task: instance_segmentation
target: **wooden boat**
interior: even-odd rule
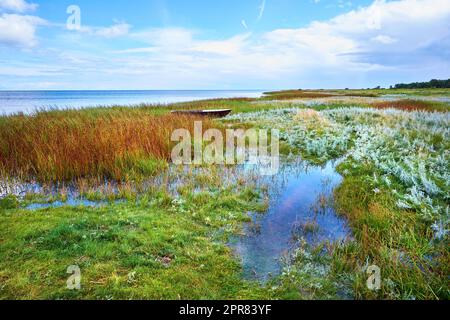
[[[172,111],[172,113],[177,114],[189,115],[206,116],[204,117],[220,118],[224,117],[230,114],[232,110],[230,109],[219,109],[217,110],[178,110]]]

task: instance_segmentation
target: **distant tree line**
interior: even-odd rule
[[[428,82],[418,82],[407,84],[396,84],[394,88],[399,89],[411,89],[432,88],[450,88],[450,79],[446,80],[438,80],[434,79]]]

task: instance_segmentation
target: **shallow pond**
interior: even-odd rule
[[[296,247],[302,238],[310,244],[315,245],[324,242],[334,242],[343,241],[349,238],[351,233],[345,219],[337,215],[332,206],[332,197],[334,188],[341,183],[342,177],[336,172],[334,163],[329,163],[323,167],[312,166],[300,160],[294,161],[282,161],[279,173],[273,176],[261,176],[259,166],[241,166],[219,170],[221,179],[220,186],[235,185],[238,179],[245,177],[246,181],[255,183],[255,187],[266,187],[269,207],[266,213],[249,213],[253,221],[245,226],[245,234],[235,238],[229,243],[242,262],[245,277],[265,281],[271,273],[275,275],[281,271],[283,257],[288,257],[291,250]],[[179,170],[173,167],[163,175],[147,182],[148,186],[156,185],[164,186],[173,196],[177,196],[176,188],[192,181],[195,176],[210,173],[208,168],[188,169]],[[108,205],[108,201],[91,201],[81,198],[78,190],[74,187],[63,186],[67,191],[67,202],[59,201],[48,203],[35,203],[25,207],[30,210],[70,206],[71,207],[100,207]],[[19,195],[31,191],[41,192],[43,188],[36,184],[27,184],[7,189]],[[50,195],[58,194],[58,187],[50,188]],[[116,190],[117,186],[113,185],[103,189]],[[103,188],[96,190],[101,193]]]
[[[265,280],[270,274],[275,275],[281,271],[283,257],[287,257],[291,249],[297,247],[299,239],[304,239],[308,244],[315,245],[324,242],[340,242],[350,238],[351,233],[345,219],[337,215],[332,206],[333,189],[342,182],[342,177],[336,172],[334,164],[330,163],[323,167],[309,166],[300,162],[283,165],[278,175],[268,178],[269,210],[264,214],[250,213],[253,221],[247,225],[243,236],[233,239],[231,245],[241,260],[246,278]]]

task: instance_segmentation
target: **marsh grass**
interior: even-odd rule
[[[0,171],[3,175],[19,177],[27,180],[34,179],[41,181],[65,181],[88,177],[121,181],[133,179],[140,176],[151,176],[162,170],[170,157],[171,145],[170,136],[175,129],[185,128],[193,132],[193,122],[198,119],[194,117],[170,114],[158,116],[147,113],[145,109],[125,109],[121,110],[113,109],[109,113],[101,109],[89,109],[91,110],[41,112],[31,116],[12,116],[4,118],[0,122]],[[211,125],[209,119],[202,119],[204,128]]]
[[[449,259],[448,240],[435,242],[428,223],[424,221],[413,211],[399,209],[396,205],[396,201],[389,190],[385,190],[374,196],[373,187],[367,180],[367,175],[377,170],[367,166],[364,170],[353,169],[348,173],[342,185],[338,187],[335,193],[336,205],[339,212],[347,217],[357,240],[353,245],[347,248],[337,248],[335,254],[339,256],[339,260],[356,273],[354,285],[355,298],[362,299],[433,299],[450,299],[449,290],[445,284],[449,273],[448,263]],[[368,265],[375,265],[380,266],[382,273],[382,287],[379,292],[367,290],[364,262]],[[352,166],[343,166],[339,169],[343,171]]]
[[[370,97],[372,96],[395,95],[420,96],[425,97],[439,96],[442,97],[450,97],[450,89],[352,89],[350,90],[326,90],[327,92],[337,94],[345,94],[348,96],[366,96]]]
[[[368,91],[354,90],[287,90],[283,91],[266,92],[264,97],[260,98],[267,100],[282,100],[305,99],[319,99],[323,98],[344,97],[358,97],[375,98],[380,96],[380,94]]]
[[[288,101],[299,97],[308,98],[321,97],[370,96],[371,92],[347,90],[335,91],[312,91],[290,90],[291,91],[271,92],[259,99],[248,98],[232,99],[218,99],[181,103],[170,105],[141,105],[133,107],[118,106],[89,108],[80,110],[39,110],[32,115],[16,115],[0,117],[0,176],[19,177],[24,180],[55,181],[71,180],[86,177],[119,180],[131,180],[154,174],[164,168],[168,159],[171,145],[169,139],[170,133],[176,128],[192,128],[192,123],[195,119],[191,117],[170,114],[170,111],[180,109],[193,109],[197,110],[231,108],[234,114],[241,114],[274,110],[288,107],[273,100],[284,96]],[[422,110],[431,111],[448,111],[448,104],[439,102],[407,100],[368,103],[358,102],[359,106],[387,109],[393,108],[410,111]],[[330,102],[310,106],[317,111],[328,110],[354,106],[355,102],[328,101]],[[292,152],[283,140],[282,149],[287,152]],[[206,127],[212,125],[209,119],[202,118]],[[252,127],[255,123],[247,123],[247,127]],[[246,126],[241,120],[239,126]]]
[[[261,99],[268,100],[284,100],[301,99],[324,98],[328,98],[338,95],[331,93],[314,91],[294,90],[287,90],[285,91],[266,92],[265,95],[267,95]]]
[[[259,104],[256,99],[243,98],[241,99],[220,99],[165,105],[153,105],[94,107],[77,110],[58,110],[54,109],[38,110],[30,115],[19,114],[0,117],[0,178],[5,179],[14,177],[24,181],[55,182],[72,181],[84,178],[101,180],[108,179],[119,181],[136,180],[156,174],[166,167],[173,144],[169,138],[175,129],[188,129],[192,135],[194,120],[202,121],[204,129],[223,126],[209,118],[170,114],[172,110],[185,109],[193,109],[197,110],[231,108],[234,113],[252,112],[256,110],[269,110],[280,106],[269,104]]]
[[[429,112],[430,104],[418,103],[427,108],[427,112],[411,109],[401,110],[391,107],[379,110],[367,106],[355,107],[332,105],[316,105],[313,109],[297,108],[273,110],[241,115],[231,116],[230,120],[248,123],[264,128],[277,128],[281,130],[281,138],[293,149],[298,149],[304,159],[320,164],[338,158],[342,159],[338,169],[345,179],[335,192],[335,204],[337,211],[349,220],[355,239],[353,243],[341,246],[335,246],[328,257],[301,251],[300,259],[294,258],[280,279],[280,294],[298,298],[303,296],[299,293],[306,287],[310,288],[305,294],[313,298],[330,298],[338,296],[339,275],[345,275],[345,284],[352,286],[352,297],[360,299],[448,299],[450,295],[447,283],[449,274],[448,201],[449,187],[448,182],[448,126],[449,112]],[[366,268],[370,265],[378,265],[382,270],[382,287],[380,291],[368,291]],[[402,109],[406,102],[400,102],[397,106]],[[316,268],[320,271],[321,265],[323,272],[318,274]]]
[[[372,103],[371,106],[378,109],[396,109],[406,111],[424,111],[433,112],[437,111],[448,112],[450,108],[448,104],[442,102],[415,100],[407,99],[405,100],[387,101]]]
[[[257,284],[241,280],[240,267],[225,244],[229,235],[237,231],[248,218],[245,213],[258,207],[258,195],[244,190],[241,194],[223,189],[220,194],[202,193],[190,193],[183,197],[175,198],[162,191],[143,196],[139,201],[132,201],[96,208],[53,208],[29,212],[22,209],[0,209],[0,299],[230,299],[271,298],[269,292]],[[70,291],[65,287],[68,276],[66,271],[69,265],[78,265],[82,273],[81,290]]]
[[[107,206],[97,208],[75,207],[53,208],[31,211],[22,209],[23,203],[68,199],[68,191],[63,188],[51,197],[29,193],[22,200],[11,194],[0,199],[0,299],[324,299],[347,298],[370,299],[449,299],[448,279],[449,265],[448,235],[437,239],[430,220],[445,216],[441,209],[448,203],[448,185],[442,177],[448,177],[448,132],[445,128],[445,114],[412,111],[375,110],[365,103],[334,103],[313,105],[311,111],[303,104],[293,104],[294,109],[286,109],[286,104],[272,102],[276,94],[258,99],[225,99],[177,104],[172,106],[152,105],[38,112],[31,116],[18,115],[0,118],[0,168],[8,179],[41,180],[51,184],[73,179],[83,198],[111,201]],[[101,185],[106,179],[135,181],[144,175],[151,175],[165,168],[170,145],[168,135],[173,128],[192,128],[193,117],[172,116],[169,111],[180,108],[199,109],[231,108],[235,114],[222,123],[236,127],[278,128],[282,129],[282,148],[287,152],[298,152],[313,163],[322,163],[351,153],[338,168],[345,180],[335,192],[335,208],[350,221],[355,240],[344,245],[324,244],[312,248],[301,242],[282,274],[264,286],[241,279],[242,268],[225,245],[230,235],[241,232],[243,223],[249,222],[248,211],[265,212],[267,203],[252,185],[252,179],[241,177],[231,185],[225,185],[223,177],[212,168],[203,168],[211,171],[190,172],[179,185],[168,178],[156,186],[135,190],[127,183],[108,183],[102,191],[92,187],[92,180]],[[365,269],[370,263],[382,267],[382,289],[377,292],[367,290]],[[66,290],[67,267],[74,264],[81,266],[83,279],[81,292]],[[345,92],[319,91],[320,96],[403,94],[400,90],[350,90]],[[450,90],[414,90],[409,92],[415,95],[449,95]],[[174,197],[168,187],[171,183],[177,186],[178,196]],[[404,197],[403,201],[409,208],[399,208],[399,197]],[[283,92],[292,100],[299,92]],[[306,230],[314,233],[315,225],[305,225]],[[418,192],[410,191],[412,184],[417,184]],[[119,196],[127,202],[114,203]]]

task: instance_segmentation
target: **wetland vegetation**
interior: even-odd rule
[[[42,110],[30,115],[19,114],[0,117],[0,299],[11,299],[449,299],[450,256],[449,251],[450,139],[450,89],[375,89],[371,90],[293,90],[268,93],[261,98],[221,99],[163,105],[117,106],[69,110]],[[301,170],[296,174],[290,173],[285,184],[281,175],[276,177],[279,187],[274,190],[275,183],[243,168],[204,166],[185,168],[170,164],[171,132],[179,127],[192,130],[195,117],[170,114],[172,110],[184,109],[232,109],[232,114],[222,120],[202,119],[204,128],[235,128],[280,129],[283,165]],[[271,234],[266,216],[277,216],[284,204],[289,218],[279,232],[288,233],[274,240],[279,247],[287,247],[278,270],[264,280],[244,275],[249,256],[239,257],[232,240],[244,235],[243,244],[249,248],[249,234]],[[82,273],[81,291],[66,289],[67,267],[78,265]],[[371,265],[381,266],[382,283],[380,291],[371,291],[367,286],[367,269]],[[345,237],[333,237],[327,228],[334,220]],[[312,189],[318,188],[310,206],[299,206]],[[316,182],[331,175],[334,181],[330,190]],[[307,186],[308,177],[314,181],[314,186]]]

